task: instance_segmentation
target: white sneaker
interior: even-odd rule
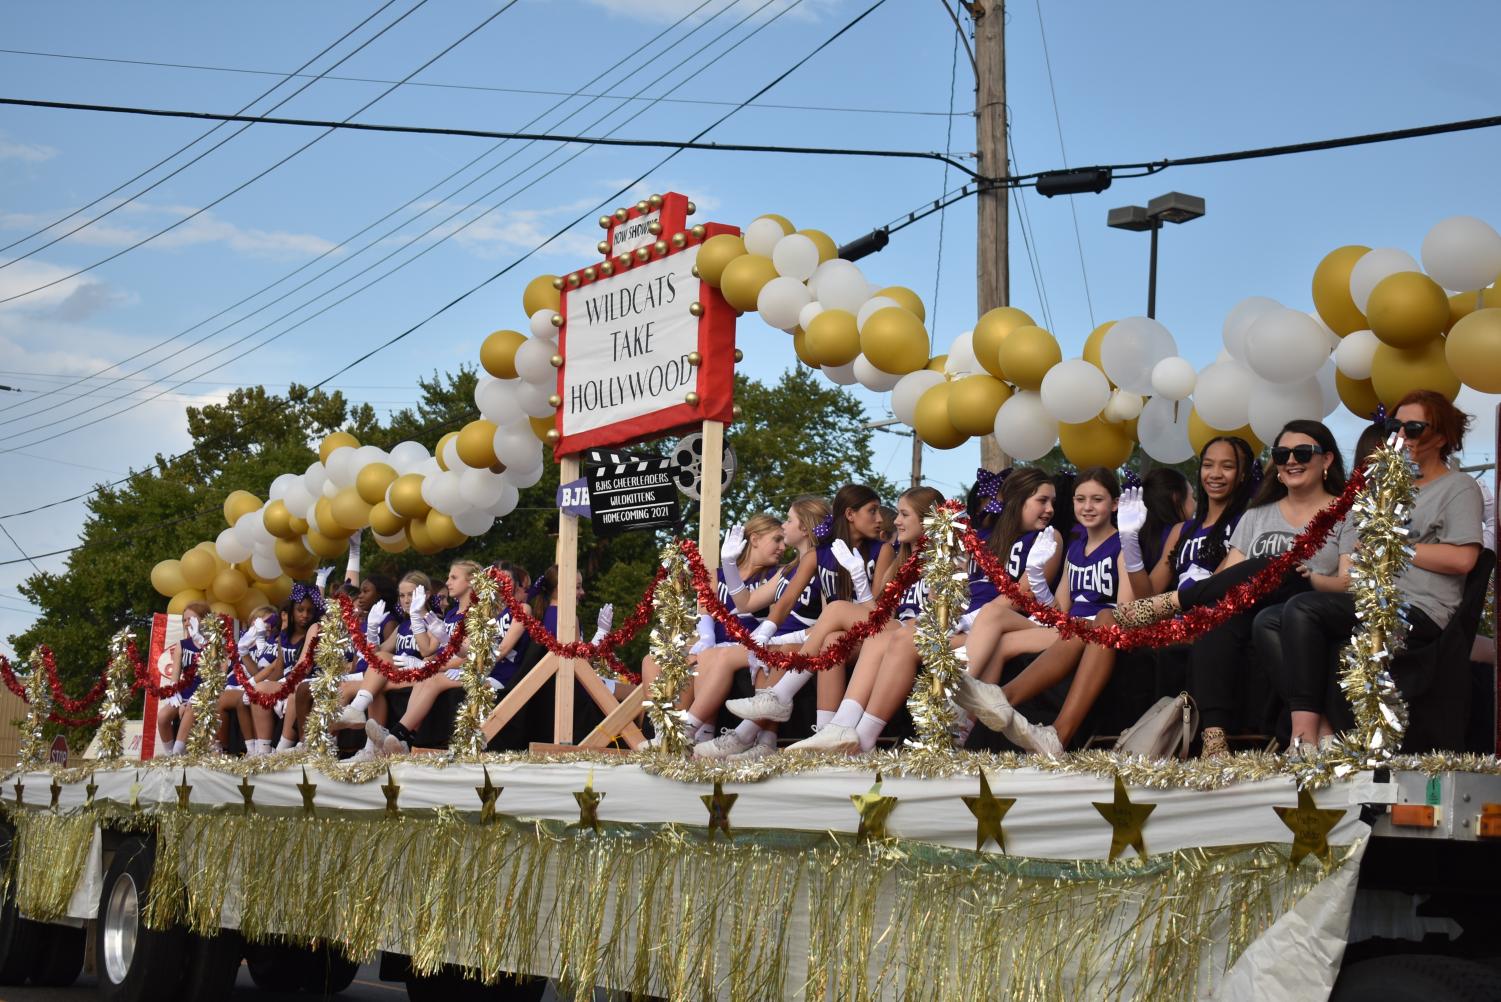
[[[352,763],[371,761],[378,757],[376,747],[368,744],[356,752],[348,761]]]
[[[725,729],[719,737],[695,745],[693,749],[693,757],[711,759],[724,759],[739,755],[757,746],[757,741],[746,741],[734,729]]]
[[[793,744],[786,750],[790,753],[828,751],[849,754],[858,754],[860,750],[859,736],[854,728],[829,723],[808,738]]]
[[[730,700],[725,703],[725,708],[738,717],[748,720],[768,720],[783,722],[789,720],[792,712],[792,703],[780,700],[770,689],[757,691],[753,697]]]
[[[403,741],[388,732],[383,742],[383,753],[387,756],[391,756],[401,754],[406,754],[410,752],[410,747],[407,742]]]
[[[363,728],[368,738],[377,750],[382,749],[385,740],[389,735],[389,731],[380,723],[371,717],[365,721]]]
[[[349,729],[363,729],[366,723],[367,716],[364,710],[356,708],[352,703],[345,707],[334,723],[332,729],[336,730]]]
[[[973,714],[976,718],[998,733],[1004,733],[1011,724],[1014,713],[1000,686],[985,683],[966,673],[960,674],[960,684],[955,690],[953,698],[957,705]]]
[[[768,730],[763,730],[749,750],[729,757],[726,761],[743,761],[770,756],[778,753],[776,732]]]
[[[1014,719],[1014,724],[1007,736],[1026,750],[1053,759],[1059,759],[1064,755],[1064,749],[1054,727],[1033,725],[1017,714]]]

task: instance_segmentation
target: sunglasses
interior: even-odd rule
[[[1430,426],[1429,422],[1418,420],[1402,421],[1392,418],[1385,421],[1384,430],[1389,435],[1401,431],[1407,439],[1415,440],[1422,437]]]
[[[1307,464],[1315,454],[1322,454],[1325,450],[1320,446],[1308,444],[1301,444],[1292,447],[1276,446],[1271,449],[1271,458],[1274,465],[1280,466],[1287,465],[1291,460],[1301,464]]]

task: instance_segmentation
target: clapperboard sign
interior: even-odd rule
[[[598,537],[610,537],[627,531],[677,527],[680,517],[678,490],[675,481],[676,466],[671,459],[640,457],[609,453],[595,453],[590,458],[615,461],[591,465],[588,476],[589,501],[594,532]]]

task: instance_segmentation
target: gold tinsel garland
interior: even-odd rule
[[[310,761],[320,762],[337,758],[337,737],[334,728],[342,709],[340,694],[341,680],[347,666],[345,655],[347,636],[338,604],[331,602],[322,620],[314,658],[318,673],[310,683],[312,704],[305,723],[303,741]],[[288,699],[297,699],[295,692]]]
[[[28,660],[30,671],[25,680],[27,712],[18,755],[18,766],[22,772],[37,769],[48,757],[48,748],[44,731],[45,724],[52,709],[52,697],[40,651],[34,648]]]
[[[100,725],[96,735],[99,761],[109,763],[116,761],[123,755],[123,739],[127,708],[134,692],[134,673],[127,650],[131,637],[129,629],[125,628],[113,635],[110,641],[110,659],[107,669],[108,677],[100,714]]]
[[[917,620],[913,639],[920,661],[920,668],[907,704],[916,732],[916,738],[910,742],[914,749],[951,749],[958,716],[952,697],[964,669],[949,642],[951,621],[966,607],[968,600],[967,565],[956,522],[962,514],[944,505],[936,508],[924,521],[924,530],[928,540],[923,569],[923,585],[926,591],[926,603]]]
[[[677,709],[677,698],[694,674],[686,653],[690,648],[696,625],[696,596],[686,558],[675,544],[663,548],[662,559],[667,571],[654,596],[655,617],[650,637],[650,652],[660,672],[650,685],[645,706],[656,733],[656,748],[669,756],[680,757],[687,754],[688,748],[683,721],[684,711]]]
[[[456,717],[449,745],[450,755],[469,759],[482,753],[486,744],[483,725],[495,703],[495,693],[486,682],[498,654],[497,646],[501,639],[495,617],[497,585],[488,574],[476,574],[471,579],[472,596],[465,620],[465,634],[468,651],[461,669],[464,698]]]
[[[227,662],[226,657],[226,630],[223,619],[218,615],[202,616],[201,626],[204,642],[197,668],[197,685],[190,702],[194,715],[192,729],[186,741],[187,753],[194,758],[202,758],[211,755],[218,728],[219,717],[217,703],[225,687]]]
[[[89,861],[98,823],[92,812],[60,816],[50,811],[27,811],[10,807],[5,811],[14,829],[8,861],[0,888],[0,898],[13,889],[15,903],[22,913],[40,921],[64,917],[78,881]]]

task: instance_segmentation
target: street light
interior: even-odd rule
[[[1126,206],[1108,210],[1107,225],[1113,228],[1134,231],[1151,231],[1147,317],[1155,318],[1156,285],[1158,249],[1158,233],[1164,222],[1179,224],[1201,217],[1205,212],[1204,198],[1172,191],[1151,200],[1146,207]]]

